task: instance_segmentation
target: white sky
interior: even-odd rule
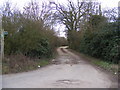
[[[120,0],[91,0],[93,1],[97,1],[101,2],[102,8],[104,8],[109,7],[107,8],[116,7],[118,6],[118,3]],[[26,4],[28,4],[26,3],[32,1],[30,0],[0,0],[0,5],[4,4],[2,3],[6,1],[14,2],[12,3],[17,4],[17,6],[21,7],[20,8],[24,6]],[[62,3],[64,3],[68,0],[36,0],[37,2],[48,1],[54,1]],[[73,0],[71,1],[75,1],[77,0]],[[33,0],[33,1],[34,1],[35,0]]]
[[[104,9],[105,8],[111,8],[118,7],[118,3],[120,0],[90,0],[93,1],[99,1],[101,3],[101,7]],[[18,8],[23,9],[21,8],[27,4],[27,3],[31,1],[32,0],[0,0],[0,6],[3,5],[4,2],[8,1],[12,2],[12,4],[17,6]],[[65,4],[65,2],[68,0],[35,0],[35,1],[40,2],[40,3],[44,1],[45,2],[49,1],[53,1]],[[64,26],[57,26],[56,29],[58,30],[59,28],[60,32],[60,36],[65,36],[65,33],[63,32],[64,30],[63,31]],[[74,1],[76,2],[76,0],[71,0]],[[33,0],[33,1],[34,1],[34,0]]]

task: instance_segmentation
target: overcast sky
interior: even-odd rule
[[[102,8],[104,8],[109,7],[107,8],[116,7],[118,6],[118,3],[120,0],[90,0],[93,1],[97,1],[101,2]],[[30,0],[0,0],[0,4],[1,6],[3,2],[7,1],[14,2],[12,3],[17,4],[17,6],[21,7],[20,8],[24,6],[26,4],[28,4],[26,3],[32,1]],[[37,2],[48,1],[54,1],[62,3],[66,2],[68,0],[36,0]],[[73,0],[71,1],[75,1],[77,0]],[[35,0],[33,0],[33,1],[34,1]],[[89,0],[87,0],[87,1],[88,1]]]
[[[102,7],[102,9],[105,9],[105,8],[114,8],[114,7],[118,7],[118,3],[120,0],[91,0],[91,1],[97,1],[101,3],[101,7]],[[4,2],[9,1],[12,2],[13,5],[16,5],[18,8],[22,9],[24,5],[25,6],[28,2],[30,2],[31,0],[0,0],[0,5],[3,5]],[[40,3],[44,1],[44,2],[47,2],[47,1],[55,1],[56,2],[62,3],[65,4],[65,3],[67,0],[35,0],[36,1]],[[60,29],[60,36],[64,36],[65,35],[65,33],[63,33],[63,28],[64,28],[64,26],[57,26],[57,28],[56,29]],[[76,1],[76,0],[72,0],[72,1]],[[86,1],[89,1],[89,0]],[[33,0],[34,1],[34,0]],[[62,29],[61,29],[62,28]]]

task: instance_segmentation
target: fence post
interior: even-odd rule
[[[4,58],[4,29],[1,29],[1,60],[5,59]]]

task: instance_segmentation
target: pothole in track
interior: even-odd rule
[[[65,79],[63,80],[57,80],[56,82],[60,84],[79,84],[79,80],[73,80]]]

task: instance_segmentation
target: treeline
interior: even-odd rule
[[[51,2],[51,4],[57,11],[54,16],[61,22],[66,26],[66,30],[68,42],[69,47],[82,53],[87,54],[94,57],[104,60],[111,63],[118,63],[120,59],[120,38],[120,34],[119,23],[118,25],[119,20],[117,16],[117,13],[115,7],[114,9],[102,10],[99,2],[90,2],[92,1],[81,2],[78,0],[77,3],[73,2],[72,0],[68,0],[68,4],[67,5],[57,4],[55,2]]]
[[[103,60],[107,61],[111,63],[118,63],[120,59],[120,53],[119,49],[120,41],[120,32],[118,28],[118,23],[117,21],[113,22],[107,22],[107,21],[106,17],[98,15],[92,15],[89,19],[89,20],[84,27],[87,27],[83,29],[83,33],[82,31],[78,31],[79,35],[80,35],[79,40],[76,41],[77,45],[79,45],[77,50],[75,43],[72,47],[73,48],[78,51],[89,55]]]
[[[38,3],[37,5],[37,2],[31,2],[26,6],[24,7],[23,11],[18,10],[14,8],[12,8],[11,3],[7,2],[4,6],[5,7],[1,8],[3,14],[2,21],[2,25],[4,30],[8,32],[8,35],[5,36],[5,54],[9,55],[16,54],[22,54],[29,57],[40,57],[38,58],[47,57],[51,57],[53,53],[54,49],[60,45],[62,41],[60,43],[61,38],[59,38],[52,27],[52,24],[50,23],[48,23],[50,19],[49,18],[50,15],[48,13],[50,8],[47,8],[44,3],[41,11]]]

